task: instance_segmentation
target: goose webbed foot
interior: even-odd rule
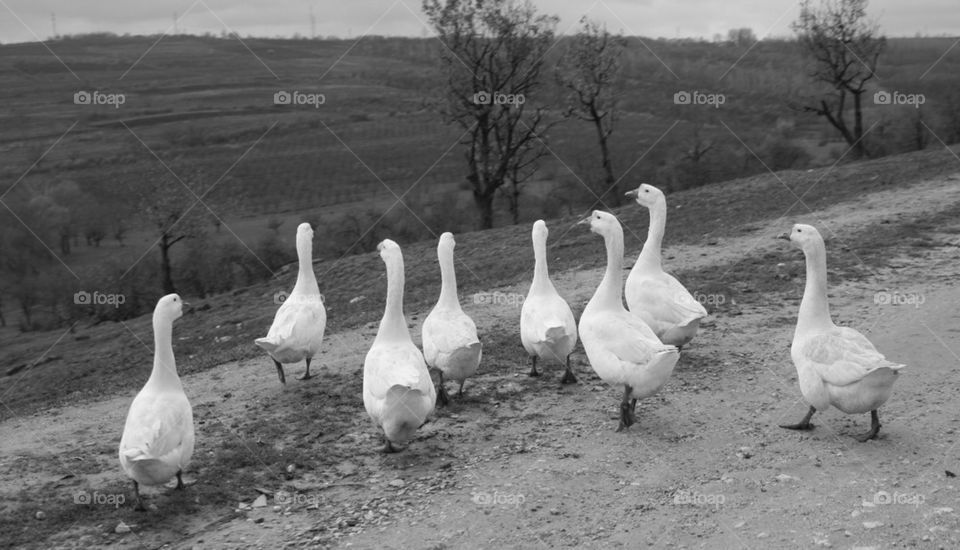
[[[576,377],[573,373],[571,369],[569,355],[566,361],[566,369],[564,374],[560,381],[563,385],[570,384],[575,384],[579,382]]]
[[[141,496],[139,492],[139,486],[138,482],[134,480],[133,483],[134,487],[135,499],[136,504],[134,510],[140,512],[145,512],[146,508],[144,507],[143,502]]]
[[[811,430],[815,427],[810,421],[813,415],[816,411],[815,407],[811,406],[807,413],[804,417],[799,423],[787,425],[779,425],[779,427],[786,429],[808,431],[806,430]]]
[[[436,403],[441,406],[445,406],[449,404],[449,395],[445,388],[443,378],[442,372],[440,372],[438,382],[435,383],[435,388],[437,396]]]
[[[283,367],[281,363],[275,360],[274,361],[276,367],[279,379],[282,384],[285,384],[285,375]]]
[[[636,422],[635,409],[637,399],[629,399],[633,389],[629,386],[625,386],[625,390],[623,398],[620,405],[620,420],[619,425],[616,431],[619,432],[628,428]]]
[[[532,357],[532,367],[529,373],[528,374],[529,377],[539,377],[540,373],[536,370],[537,356],[535,355],[533,356]]]
[[[306,373],[301,376],[297,378],[300,380],[308,380],[314,377],[310,374],[310,359],[306,359]]]
[[[175,489],[180,490],[184,490],[185,486],[182,479],[182,470],[178,470],[177,475],[176,473],[177,483]]]
[[[869,440],[877,438],[881,426],[879,419],[878,410],[872,410],[871,413],[871,428],[868,432],[855,438],[860,442],[865,442]]]
[[[386,454],[395,453],[400,452],[398,451],[400,450],[393,446],[393,444],[387,439],[386,438],[384,447],[382,448],[382,452]]]

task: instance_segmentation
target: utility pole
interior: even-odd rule
[[[178,23],[178,16],[177,12],[173,12],[173,32],[174,36],[179,34]]]
[[[51,11],[51,22],[52,28],[53,38],[57,38],[58,36],[56,26],[56,22],[55,13]]]
[[[314,39],[316,38],[315,22],[315,18],[312,5],[310,7],[310,16],[311,34],[311,38]]]

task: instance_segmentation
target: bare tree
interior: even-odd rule
[[[800,17],[792,25],[804,53],[812,62],[813,67],[810,75],[818,84],[829,88],[814,105],[804,104],[801,109],[825,117],[853,149],[853,157],[860,158],[866,156],[867,152],[863,138],[863,96],[868,81],[874,78],[878,60],[885,46],[885,38],[880,36],[877,24],[867,19],[866,10],[868,0],[820,0],[816,7],[812,6],[810,0],[802,0]],[[853,125],[852,130],[847,121],[847,99],[852,99]]]
[[[592,123],[596,131],[601,154],[601,161],[604,177],[604,184],[599,197],[602,201],[605,195],[612,193],[611,199],[614,206],[622,204],[622,195],[617,188],[608,142],[610,136],[613,132],[616,118],[617,104],[615,85],[621,74],[621,57],[626,44],[622,37],[613,35],[604,27],[583,17],[581,21],[583,27],[573,38],[558,65],[556,74],[558,81],[568,92],[568,106],[564,114]]]
[[[174,173],[179,174],[179,179],[166,171],[145,176],[134,187],[140,197],[140,211],[145,217],[149,228],[154,232],[161,255],[161,277],[164,294],[175,293],[176,289],[173,280],[170,252],[173,246],[185,239],[197,237],[203,233],[204,219],[209,213],[203,202],[206,194],[203,190],[203,174],[198,172],[186,173],[189,171],[173,167]]]
[[[509,180],[514,187],[515,198],[519,195],[519,185],[534,173],[537,160],[547,154],[544,133],[552,125],[546,121],[546,109],[542,106],[532,106],[535,93],[542,88],[541,75],[546,55],[554,40],[554,29],[558,20],[555,16],[538,15],[530,1],[508,0],[467,1],[455,0],[424,0],[423,9],[443,45],[439,53],[447,76],[443,115],[463,128],[468,170],[467,179],[472,188],[474,200],[480,214],[480,228],[493,227],[493,206],[496,193]]]

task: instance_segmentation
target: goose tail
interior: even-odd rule
[[[269,353],[275,351],[279,347],[279,343],[268,337],[260,338],[255,340],[255,344]]]

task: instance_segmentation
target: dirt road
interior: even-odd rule
[[[956,428],[960,357],[960,234],[957,222],[936,232],[936,245],[906,253],[893,242],[884,268],[869,267],[867,277],[830,284],[833,319],[862,330],[890,359],[908,364],[881,416],[881,438],[862,444],[852,438],[869,427],[869,415],[849,417],[834,409],[815,415],[813,432],[782,431],[776,424],[798,420],[805,411],[788,351],[804,280],[781,264],[755,266],[780,278],[783,288],[733,308],[723,293],[712,298],[725,301],[684,354],[672,379],[660,394],[638,405],[638,423],[625,433],[615,433],[618,393],[595,377],[580,348],[574,358],[579,384],[560,387],[560,367],[547,365],[545,376],[531,380],[518,336],[519,305],[514,299],[477,304],[465,296],[465,309],[477,322],[485,346],[481,377],[468,381],[465,397],[438,411],[406,451],[392,455],[379,454],[379,435],[363,411],[360,394],[362,361],[376,328],[372,325],[328,337],[316,379],[279,385],[267,358],[225,365],[183,378],[197,420],[197,448],[187,491],[155,490],[146,493],[154,511],[138,515],[128,501],[112,506],[129,488],[117,465],[116,448],[131,393],[98,402],[52,410],[0,424],[4,492],[48,495],[34,505],[49,521],[68,514],[67,528],[39,546],[153,548],[168,544],[178,548],[341,546],[361,548],[553,547],[750,548],[960,548],[960,494],[954,473],[960,473]],[[960,185],[939,179],[904,192],[886,191],[809,215],[791,215],[713,245],[670,247],[664,252],[668,269],[688,271],[745,259],[755,263],[768,251],[787,249],[786,256],[802,260],[801,252],[771,238],[798,220],[820,226],[831,254],[858,254],[845,248],[845,235],[884,220],[923,218],[960,200]],[[579,313],[602,276],[598,269],[555,273],[554,282]],[[423,312],[408,312],[417,342]],[[524,295],[526,287],[493,288],[504,296]],[[223,498],[227,487],[247,495],[241,503]],[[146,377],[149,365],[136,365],[130,375]],[[94,499],[93,504],[72,504],[79,494]],[[22,498],[4,506],[32,506]],[[116,532],[121,521],[130,532]]]

